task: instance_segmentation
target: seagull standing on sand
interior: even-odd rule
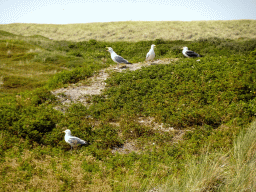
[[[183,47],[182,50],[183,48],[182,54],[183,52],[183,55],[189,58],[192,57],[202,57],[202,56],[190,50],[188,50],[188,47]]]
[[[109,49],[106,51],[110,52],[112,60],[118,64],[120,63],[129,64],[133,64],[127,61],[127,60],[120,56],[115,53],[111,47],[105,47]]]
[[[77,146],[78,144],[85,145],[89,143],[77,137],[71,135],[71,131],[68,129],[62,132],[66,133],[65,134],[65,137],[64,138],[67,143],[71,146],[71,151],[73,147],[73,146]]]
[[[152,43],[151,48],[147,54],[146,57],[146,61],[153,60],[155,56],[154,47],[156,46],[153,44]]]

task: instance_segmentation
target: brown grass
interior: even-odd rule
[[[4,170],[8,170],[4,178],[0,175],[1,180],[0,184],[2,189],[5,191],[25,191],[29,190],[56,191],[64,191],[68,190],[72,191],[75,189],[79,189],[79,191],[111,191],[111,188],[109,184],[109,180],[105,180],[99,175],[86,172],[82,169],[82,163],[84,158],[89,162],[94,161],[94,158],[90,156],[86,156],[83,154],[72,154],[76,157],[68,160],[63,157],[52,157],[47,155],[43,157],[38,158],[34,153],[28,150],[24,150],[23,154],[20,159],[16,157],[10,158],[6,157],[5,160],[0,169],[0,172],[3,172]],[[26,182],[25,178],[29,172],[26,170],[22,170],[21,166],[24,162],[28,162],[33,168],[33,174],[31,178]],[[68,163],[70,169],[65,168]],[[65,183],[68,179],[69,185]],[[89,181],[85,178],[90,178],[91,181]],[[69,187],[72,186],[72,188],[68,189],[65,187]],[[17,153],[19,149],[16,146]]]
[[[18,23],[12,24],[4,24],[0,25],[0,30],[2,30],[16,34],[28,36],[35,35],[41,35],[48,38],[56,40],[84,41],[86,40],[95,39],[101,41],[129,41],[152,40],[158,39],[171,40],[196,40],[200,38],[216,37],[233,39],[246,38],[256,38],[256,20],[232,20],[228,21],[156,21],[137,21],[115,22],[97,23],[75,24],[58,25],[54,24],[22,24]]]
[[[122,186],[127,191],[137,191],[134,189],[139,189],[142,187],[141,181],[144,175],[138,170],[142,163],[138,162],[135,162],[133,168],[129,168],[123,167],[121,171],[123,175],[115,176],[111,173],[112,169],[107,168],[104,162],[99,163],[95,158],[80,151],[73,151],[73,153],[58,156],[43,155],[39,155],[32,151],[25,149],[19,157],[15,154],[19,153],[19,148],[14,146],[13,150],[8,153],[0,167],[0,188],[4,191],[78,191],[109,192],[115,190],[115,186]],[[169,168],[164,165],[159,164],[157,170],[151,173],[152,178],[158,176],[167,177]],[[86,171],[82,168],[82,164],[85,160],[89,164],[93,164],[98,163],[100,172],[90,172]],[[33,169],[29,171],[23,168],[24,163],[28,163]],[[145,180],[146,186],[148,181]],[[133,174],[130,174],[132,170]],[[149,184],[148,188],[151,188]]]

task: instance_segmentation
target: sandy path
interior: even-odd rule
[[[69,87],[65,88],[55,89],[57,90],[52,91],[53,94],[57,96],[57,97],[63,105],[68,105],[74,102],[80,102],[84,104],[85,105],[89,105],[88,100],[92,95],[100,95],[103,89],[104,91],[105,87],[106,84],[105,81],[109,76],[109,73],[107,72],[111,71],[122,72],[129,69],[129,70],[134,71],[140,69],[144,66],[145,67],[152,65],[163,64],[168,64],[175,60],[176,59],[166,59],[162,60],[159,60],[152,62],[135,63],[130,65],[121,65],[117,68],[116,66],[112,66],[101,70],[97,74],[87,79],[90,83],[87,85],[81,85],[71,84]]]

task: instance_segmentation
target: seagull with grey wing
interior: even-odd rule
[[[110,52],[112,60],[118,64],[122,63],[125,64],[133,64],[127,61],[127,60],[120,56],[115,53],[111,47],[105,47],[109,49],[106,51]]]
[[[156,46],[153,44],[152,43],[151,48],[147,54],[146,57],[146,61],[153,60],[155,56],[154,47]]]
[[[81,139],[77,137],[71,135],[71,131],[68,129],[62,132],[66,133],[65,134],[65,137],[64,138],[67,143],[71,146],[71,151],[74,145],[75,146],[80,145],[78,144],[84,145],[88,144],[88,142]]]
[[[183,48],[182,54],[183,52],[183,55],[189,58],[194,57],[202,57],[202,56],[195,52],[187,49],[189,48],[187,47],[183,47],[182,50]]]

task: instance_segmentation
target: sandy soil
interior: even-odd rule
[[[87,85],[80,85],[72,84],[69,86],[70,87],[57,89],[51,92],[54,93],[63,105],[68,105],[74,102],[80,102],[84,104],[85,105],[89,105],[88,98],[93,95],[100,95],[103,89],[104,90],[105,89],[105,85],[106,85],[105,81],[109,76],[109,72],[114,71],[118,72],[122,72],[126,70],[130,70],[133,71],[152,65],[163,64],[167,64],[171,63],[177,59],[167,59],[163,60],[157,60],[153,62],[133,63],[135,64],[125,65],[113,66],[101,70],[96,74],[90,78],[88,78],[88,82],[91,82]]]

